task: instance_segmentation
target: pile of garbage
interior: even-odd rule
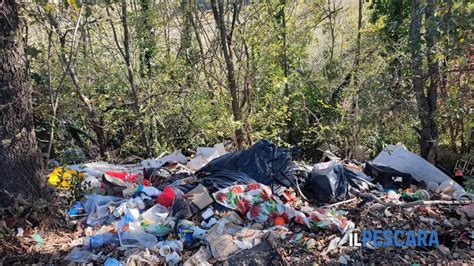
[[[56,168],[50,174],[48,182],[61,191],[74,189],[74,179],[80,178],[80,185],[89,192],[84,198],[76,202],[68,211],[71,221],[83,230],[83,237],[74,241],[66,260],[79,263],[102,263],[106,265],[123,265],[128,263],[206,265],[222,262],[287,263],[332,262],[346,264],[356,262],[376,262],[367,258],[367,254],[376,254],[375,258],[388,258],[404,263],[421,262],[428,263],[443,259],[470,260],[473,254],[470,248],[470,231],[474,226],[472,196],[450,178],[420,157],[397,145],[391,145],[373,160],[364,164],[336,158],[332,160],[311,165],[293,161],[290,150],[279,147],[267,140],[261,140],[246,150],[228,153],[222,144],[197,148],[195,156],[188,158],[178,151],[155,159],[146,159],[139,164],[119,165],[97,162]],[[459,234],[459,242],[447,244],[441,239],[439,245],[421,248],[416,256],[410,255],[416,247],[403,248],[403,253],[394,248],[376,248],[371,241],[363,247],[353,245],[355,232],[361,234],[361,230],[405,230],[419,228],[437,230],[439,237],[447,237],[451,234]],[[406,255],[389,255],[395,252]]]

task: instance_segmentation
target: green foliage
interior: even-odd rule
[[[474,178],[472,177],[467,177],[467,181],[465,181],[465,188],[468,193],[473,194],[474,194]]]
[[[82,92],[89,100],[105,133],[109,161],[131,155],[146,156],[141,131],[149,136],[154,156],[162,152],[210,144],[234,139],[234,130],[241,127],[252,140],[268,138],[281,145],[298,144],[313,152],[322,143],[331,143],[340,147],[346,155],[356,146],[364,146],[374,155],[387,144],[401,142],[413,150],[418,148],[417,134],[413,128],[418,126],[417,110],[411,88],[410,57],[408,53],[408,32],[411,15],[411,1],[403,0],[398,1],[378,0],[364,5],[359,65],[355,64],[357,44],[357,2],[325,1],[289,1],[283,6],[279,0],[253,3],[242,7],[234,28],[232,50],[243,118],[236,122],[233,118],[230,93],[226,83],[226,70],[212,13],[186,1],[163,2],[145,6],[146,0],[128,8],[132,69],[138,89],[139,115],[134,110],[127,69],[119,49],[123,49],[123,36],[118,3],[114,2],[86,6],[77,35],[77,43],[71,54]],[[35,94],[35,120],[41,147],[45,152],[51,130],[55,126],[52,158],[59,158],[64,150],[81,148],[89,159],[96,159],[98,142],[87,106],[81,98],[69,74],[60,86],[65,66],[60,54],[68,56],[82,3],[67,0],[68,4],[26,5],[24,11],[30,29],[27,48]],[[439,39],[436,55],[447,83],[440,93],[438,120],[442,143],[450,143],[459,149],[466,148],[472,114],[465,99],[473,96],[470,87],[473,79],[462,70],[469,67],[469,46],[472,41],[472,4],[461,1],[441,1],[433,24]],[[48,61],[50,62],[51,88],[59,88],[60,99],[56,117],[52,112],[50,90],[48,86]],[[60,30],[52,35],[51,54],[47,53],[50,14],[60,22]],[[227,29],[231,29],[232,5],[227,7]],[[65,49],[60,48],[60,34],[65,36]],[[75,137],[70,128],[75,128],[79,135]],[[285,74],[285,61],[289,67]],[[145,128],[139,127],[142,120]]]
[[[69,191],[67,191],[71,194],[68,196],[68,201],[70,205],[74,204],[74,203],[83,199],[85,195],[87,195],[91,193],[91,186],[90,182],[84,180],[83,176],[78,172],[71,175],[71,186]]]

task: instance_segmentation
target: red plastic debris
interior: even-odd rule
[[[175,193],[172,187],[168,186],[164,188],[161,194],[157,197],[156,202],[161,205],[169,208],[172,204],[175,197]]]
[[[277,216],[276,218],[275,216],[274,223],[276,225],[284,225],[286,223],[285,218],[281,216]]]
[[[287,191],[284,191],[283,195],[282,195],[286,202],[292,202],[296,200],[296,196],[290,191],[286,190]]]

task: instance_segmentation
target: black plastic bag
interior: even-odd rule
[[[211,191],[214,192],[227,187],[237,184],[245,184],[256,183],[257,181],[248,176],[246,173],[242,172],[225,169],[219,168],[211,169],[205,172],[206,177],[199,179],[199,182]],[[200,175],[202,176],[205,174],[203,173]]]
[[[303,190],[306,196],[315,200],[321,203],[326,203],[332,201],[343,201],[347,196],[351,187],[359,191],[363,190],[365,188],[373,187],[374,185],[370,182],[368,177],[362,172],[356,172],[344,167],[341,163],[336,163],[325,169],[313,169],[309,178],[305,184]]]
[[[264,138],[246,150],[227,154],[213,160],[196,172],[196,176],[199,178],[201,183],[207,187],[211,186],[214,188],[223,188],[236,183],[241,184],[246,184],[256,182],[268,185],[277,184],[287,187],[293,186],[295,183],[292,173],[292,159],[290,151],[285,148],[279,147]]]
[[[182,219],[188,219],[192,217],[192,212],[189,204],[185,199],[181,198],[174,198],[173,203],[170,211],[170,215],[174,218],[179,220]]]

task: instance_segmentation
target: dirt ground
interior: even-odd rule
[[[471,231],[474,226],[474,220],[470,220],[459,214],[457,205],[441,205],[425,207],[397,208],[388,209],[379,206],[375,203],[369,204],[360,199],[338,206],[339,210],[347,211],[346,216],[356,224],[356,228],[363,228],[367,229],[384,228],[424,229],[435,228],[439,234],[440,247],[393,247],[372,249],[368,248],[341,246],[329,252],[325,252],[329,242],[339,234],[328,230],[312,231],[298,224],[289,224],[288,233],[284,238],[271,234],[258,245],[251,249],[242,251],[223,262],[209,261],[221,265],[290,265],[316,263],[320,264],[337,264],[341,263],[358,264],[424,264],[439,263],[474,264],[474,251],[471,247]],[[91,232],[82,228],[77,221],[69,220],[65,212],[66,207],[59,196],[48,200],[41,200],[31,203],[21,198],[4,195],[10,202],[9,206],[1,209],[0,240],[0,262],[5,265],[46,264],[69,264],[65,257],[73,247],[81,244],[81,238]],[[119,257],[126,256],[126,251],[106,248],[96,252],[103,255],[112,254]],[[184,261],[198,249],[183,252]],[[432,224],[420,221],[421,217],[433,217]],[[24,232],[19,232],[20,227]]]

